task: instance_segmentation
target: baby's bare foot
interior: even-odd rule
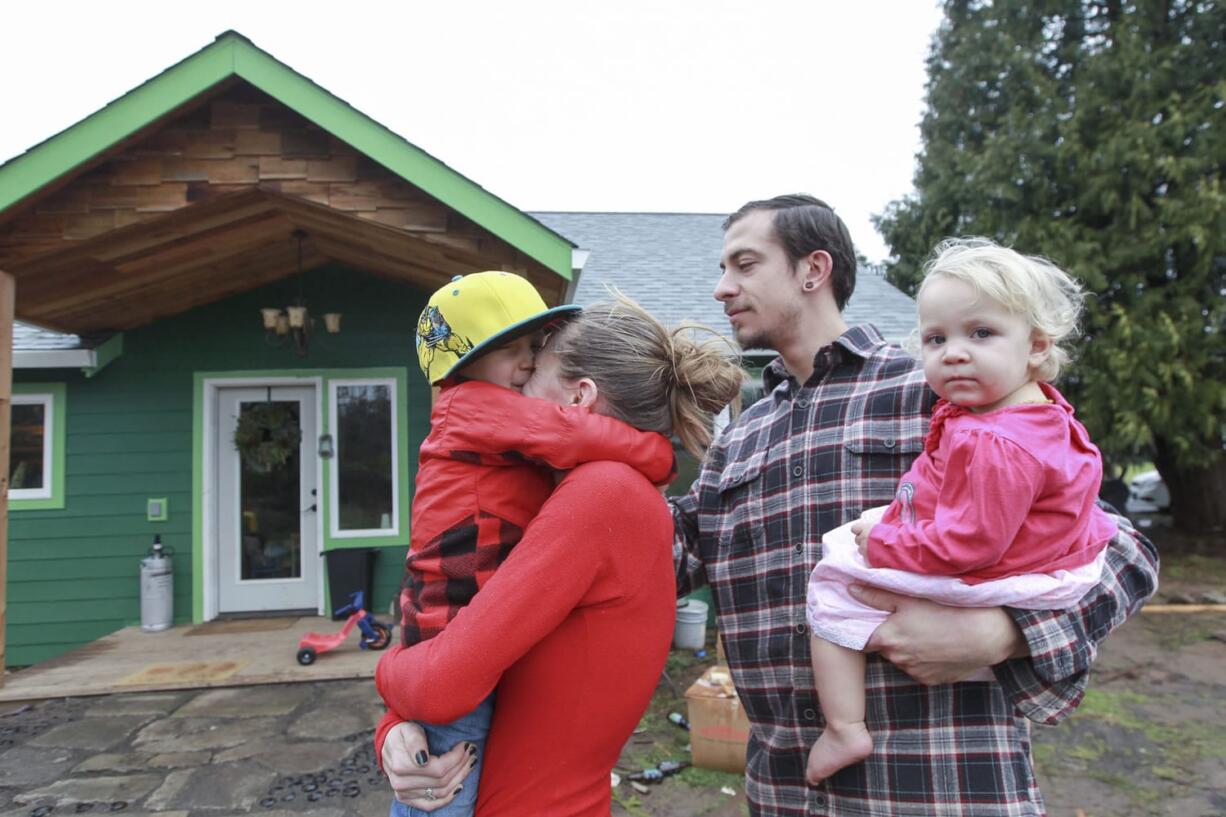
[[[814,786],[841,769],[863,760],[872,752],[873,741],[863,721],[853,723],[836,725],[828,724],[822,735],[810,751],[805,779]]]

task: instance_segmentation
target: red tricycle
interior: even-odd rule
[[[373,615],[364,609],[364,594],[360,591],[350,594],[350,603],[335,611],[336,615],[350,614],[340,632],[326,634],[311,632],[306,633],[299,641],[297,657],[298,663],[305,666],[313,664],[319,653],[327,652],[343,643],[356,626],[361,630],[360,649],[383,650],[389,645],[391,638],[391,628],[375,619]]]

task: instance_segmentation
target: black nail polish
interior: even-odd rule
[[[418,766],[423,766],[427,764],[428,760],[428,753],[424,750],[419,750],[414,759]]]
[[[452,794],[453,797],[458,795],[463,791],[463,787],[462,784],[458,786],[457,787]]]
[[[467,746],[467,751],[471,756],[476,757],[477,753],[477,747],[473,744],[469,743]]]
[[[471,761],[469,765],[470,769],[474,767],[477,763],[477,759],[475,756]]]

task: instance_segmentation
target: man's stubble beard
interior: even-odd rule
[[[779,353],[782,344],[778,335],[784,331],[783,327],[796,325],[802,315],[799,306],[793,306],[793,308],[782,313],[773,329],[760,329],[745,335],[738,331],[734,331],[734,336],[743,351],[759,350]]]

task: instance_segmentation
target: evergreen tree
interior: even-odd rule
[[[942,237],[985,234],[1028,254],[1042,254],[1080,278],[1091,292],[1077,364],[1062,384],[1110,464],[1151,457],[1172,493],[1172,511],[1179,526],[1201,532],[1226,529],[1226,188],[1226,4],[1185,0],[949,0],[928,60],[927,109],[921,127],[923,142],[912,195],[890,204],[876,222],[897,259],[888,266],[890,281],[914,292],[926,254]]]

